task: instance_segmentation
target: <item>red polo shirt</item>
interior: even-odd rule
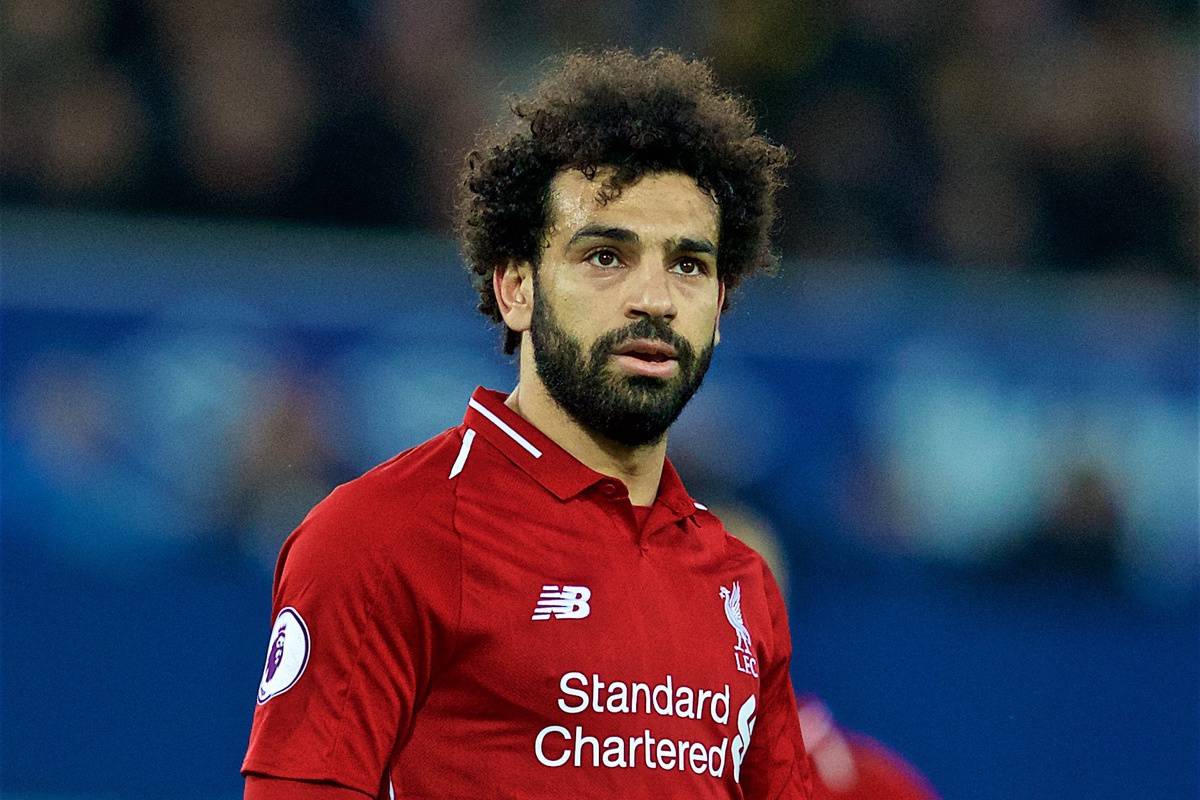
[[[504,394],[478,389],[461,424],[338,488],[309,514],[283,546],[275,577],[275,618],[243,773],[338,785],[380,798],[810,798],[810,777],[788,673],[791,645],[781,595],[764,561],[688,495],[671,464],[666,462],[655,502],[641,525],[623,484],[585,467],[504,404]]]

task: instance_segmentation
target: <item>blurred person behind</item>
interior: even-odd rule
[[[994,568],[998,576],[1007,581],[1036,583],[1050,585],[1077,584],[1115,593],[1124,592],[1121,557],[1123,514],[1114,482],[1096,465],[1082,464],[1068,467],[1058,481],[1033,527],[1018,539],[1008,552],[996,556]]]
[[[227,496],[220,506],[227,510],[227,543],[235,555],[245,556],[265,567],[273,567],[283,540],[283,532],[293,527],[313,504],[353,473],[332,446],[325,424],[326,397],[304,377],[278,373],[262,381],[236,436],[237,451],[229,474]]]
[[[873,738],[838,726],[826,705],[815,697],[803,697],[798,699],[801,724],[815,777],[816,800],[938,800],[939,796],[925,777],[895,752]]]
[[[37,2],[14,0],[0,7],[0,48],[4,77],[0,84],[0,185],[6,202],[114,206],[136,204],[150,160],[151,117],[123,61],[129,54],[112,9],[101,3]]]

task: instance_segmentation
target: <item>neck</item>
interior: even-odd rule
[[[655,443],[639,447],[626,446],[598,435],[581,425],[555,402],[533,370],[527,376],[525,366],[533,360],[522,358],[521,381],[505,401],[508,406],[586,466],[602,474],[621,480],[626,485],[633,505],[650,506],[656,497],[666,454],[666,436]]]

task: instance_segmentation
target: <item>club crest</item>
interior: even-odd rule
[[[724,609],[727,620],[736,634],[737,641],[734,647],[735,665],[739,671],[758,678],[757,660],[754,656],[750,632],[744,620],[741,603],[741,587],[739,581],[733,581],[731,588],[720,587],[719,594],[724,603]]]

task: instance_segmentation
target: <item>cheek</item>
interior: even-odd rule
[[[691,316],[694,322],[690,327],[699,335],[708,336],[719,322],[721,297],[717,291],[706,292],[702,297],[696,297]]]
[[[595,305],[563,298],[557,298],[552,305],[554,321],[559,329],[576,342],[584,353],[589,352],[596,340],[608,330],[601,327]]]
[[[693,345],[697,351],[708,346],[713,343],[719,327],[719,313],[715,306],[708,315],[707,314],[703,322],[697,326],[697,330],[692,338]]]

